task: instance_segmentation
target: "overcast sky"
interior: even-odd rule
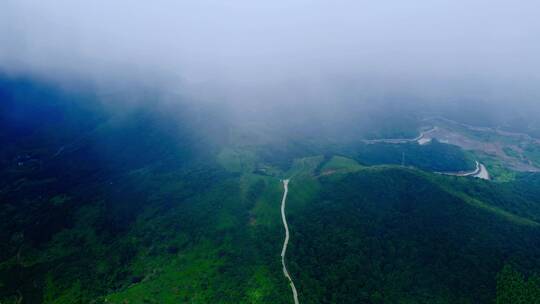
[[[179,85],[200,92],[212,86],[232,98],[241,92],[250,96],[259,92],[270,95],[276,87],[288,86],[300,90],[324,90],[325,85],[351,79],[366,86],[406,88],[429,94],[442,89],[449,94],[454,90],[465,90],[480,84],[487,91],[505,92],[510,96],[538,94],[540,77],[540,0],[507,1],[493,0],[408,0],[351,1],[291,0],[257,1],[220,0],[155,0],[151,1],[105,0],[80,1],[66,0],[1,0],[0,5],[0,69],[12,73],[35,73],[56,78],[77,76],[103,82],[132,78],[170,86]]]

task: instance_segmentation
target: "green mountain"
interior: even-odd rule
[[[290,285],[283,275],[280,257],[284,236],[280,207],[283,191],[281,179],[291,178],[286,210],[291,236],[285,261],[298,291],[300,303],[533,303],[538,300],[540,260],[540,174],[516,172],[503,182],[437,174],[474,170],[475,153],[435,140],[423,146],[411,141],[403,143],[366,143],[366,139],[391,136],[414,138],[407,126],[416,128],[421,122],[409,118],[348,134],[336,140],[330,132],[318,137],[311,131],[282,136],[288,121],[275,128],[240,129],[228,116],[228,110],[186,100],[174,105],[160,102],[160,96],[143,90],[113,96],[113,100],[124,100],[133,95],[142,96],[143,102],[109,104],[90,87],[77,87],[67,90],[33,80],[4,78],[0,85],[0,303],[293,303]]]
[[[362,168],[354,172],[331,174],[318,179],[296,180],[291,185],[290,219],[294,240],[290,251],[292,272],[296,276],[303,303],[493,303],[496,292],[496,275],[507,263],[525,273],[533,273],[539,267],[538,246],[540,240],[538,212],[526,205],[537,205],[513,183],[499,189],[485,181],[438,176],[412,169],[388,166]],[[309,197],[295,196],[295,192],[310,193]]]

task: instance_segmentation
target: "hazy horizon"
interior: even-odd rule
[[[469,1],[465,4],[453,1],[413,2],[402,3],[391,1],[372,3],[364,1],[306,1],[261,3],[246,1],[186,1],[180,2],[161,0],[150,4],[132,3],[128,1],[78,3],[63,1],[8,0],[0,4],[0,71],[13,75],[36,75],[59,82],[80,79],[105,87],[139,84],[195,96],[199,99],[227,100],[232,103],[263,102],[336,103],[348,89],[359,92],[369,99],[403,94],[430,101],[465,98],[500,103],[519,102],[533,104],[540,94],[537,84],[540,79],[540,23],[536,15],[540,5],[535,1]]]

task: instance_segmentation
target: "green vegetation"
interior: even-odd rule
[[[507,156],[519,159],[522,156],[519,153],[510,147],[504,147],[503,150],[504,152]]]
[[[540,230],[536,221],[538,212],[531,216],[522,213],[529,208],[512,201],[512,197],[536,206],[536,201],[526,199],[531,196],[520,192],[518,184],[500,189],[488,182],[474,179],[434,175],[397,167],[376,167],[348,174],[324,176],[318,179],[297,181],[291,188],[290,219],[292,238],[290,253],[290,267],[303,303],[491,303],[495,301],[497,275],[506,262],[512,262],[520,272],[527,272],[540,266],[539,249],[529,247],[540,238]],[[305,198],[310,203],[292,200],[295,192],[307,192],[311,194]]]
[[[319,164],[323,161],[323,156],[315,156],[313,157],[308,157],[297,159],[294,161],[291,167],[285,174],[285,178],[299,178],[313,175],[318,168]]]
[[[532,275],[527,279],[520,273],[514,269],[509,265],[505,265],[501,272],[497,275],[497,289],[496,304],[517,303],[515,304],[524,303],[540,303],[540,277],[536,275]]]
[[[137,111],[121,118],[103,112],[98,119],[89,124],[82,112],[76,116],[86,129],[83,135],[57,132],[70,129],[66,122],[60,125],[45,123],[28,127],[24,137],[16,137],[16,126],[4,120],[1,155],[0,210],[0,302],[6,303],[65,303],[175,303],[188,301],[192,303],[287,303],[290,295],[282,276],[279,258],[281,235],[279,204],[282,190],[278,178],[248,173],[256,169],[253,152],[235,149],[219,149],[206,143],[203,150],[198,141],[205,130],[151,111]],[[58,106],[59,116],[65,115],[63,106]],[[14,101],[11,106],[31,110],[22,106]]]
[[[401,164],[407,166],[412,166],[429,171],[446,172],[468,171],[474,170],[475,166],[474,159],[458,147],[441,143],[435,140],[426,145],[418,145],[417,143],[397,144],[388,144],[384,143],[376,144],[369,144],[359,147],[355,157],[360,163],[368,165],[391,164]]]
[[[497,158],[483,153],[474,153],[479,162],[485,165],[490,175],[491,179],[497,182],[509,182],[515,180],[518,175],[518,172],[510,170],[504,162]]]
[[[283,189],[280,179],[291,178],[286,210],[291,232],[287,262],[303,303],[534,303],[538,298],[540,260],[540,175],[511,172],[498,160],[485,155],[472,155],[456,147],[435,141],[430,144],[363,144],[359,137],[414,137],[419,123],[411,116],[365,125],[361,136],[352,127],[342,141],[299,133],[275,142],[273,137],[253,145],[241,135],[228,136],[231,126],[215,112],[200,107],[184,107],[179,114],[166,107],[155,109],[142,108],[110,112],[86,102],[94,97],[73,96],[46,86],[37,86],[26,82],[0,83],[0,175],[0,303],[291,303],[291,292],[281,270],[280,253],[284,235],[279,211]],[[496,181],[439,175],[432,172],[473,170],[476,157],[487,165]],[[371,119],[378,120],[388,114],[380,113]],[[213,119],[198,120],[202,113]]]
[[[225,148],[219,153],[218,158],[218,162],[227,170],[231,172],[241,173],[242,172],[254,172],[256,165],[256,157],[253,152],[246,150],[235,149]]]
[[[540,147],[537,146],[539,145],[529,145],[531,144],[524,146],[524,154],[527,159],[530,159],[533,163],[535,165],[540,167]]]
[[[363,167],[353,160],[342,156],[332,156],[329,161],[324,163],[320,171],[322,175],[326,175],[336,173],[344,173],[353,172],[362,169]]]

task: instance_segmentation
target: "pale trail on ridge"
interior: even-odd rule
[[[285,238],[282,251],[281,256],[282,263],[284,276],[289,280],[292,291],[295,304],[299,304],[298,296],[296,288],[292,279],[286,267],[285,259],[286,253],[287,248],[289,240],[289,231],[287,222],[285,214],[285,208],[286,200],[288,192],[288,187],[289,179],[283,180],[284,189],[284,193],[281,204],[281,213],[282,219],[285,229]]]

